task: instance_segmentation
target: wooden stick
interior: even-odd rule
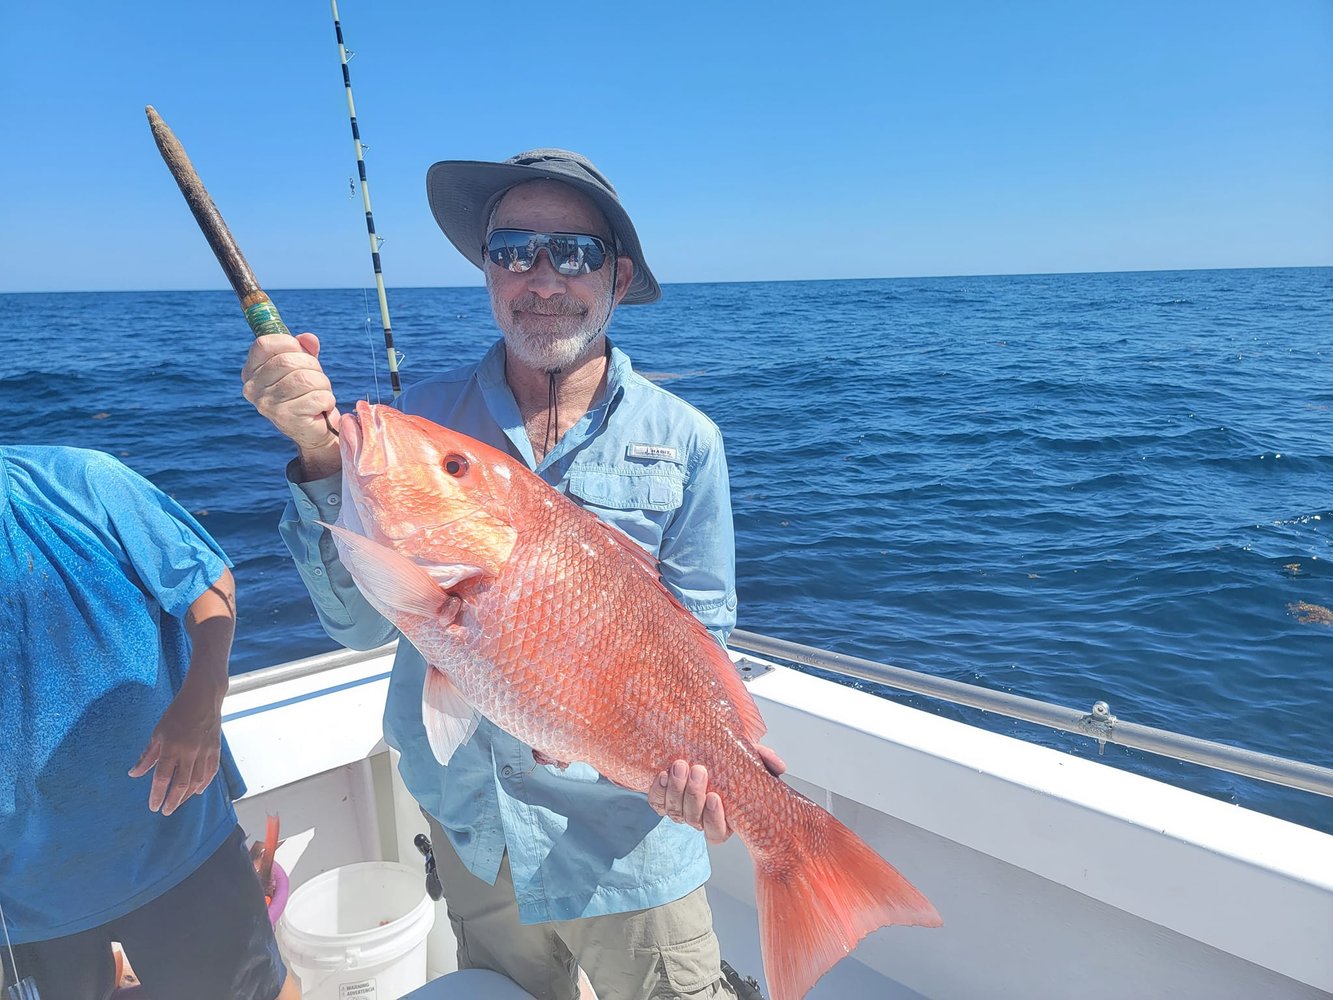
[[[184,149],[171,130],[150,104],[146,112],[159,151],[177,183],[190,209],[239,299],[249,325],[256,337],[271,334],[290,334],[274,305],[259,285],[254,274],[220,214],[196,173]]]

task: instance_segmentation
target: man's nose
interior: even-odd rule
[[[530,290],[545,298],[564,293],[566,289],[566,279],[556,269],[548,248],[539,248],[532,265],[526,273],[527,285]]]

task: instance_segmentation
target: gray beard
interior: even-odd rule
[[[583,358],[605,328],[610,314],[610,303],[600,298],[586,313],[569,313],[558,316],[554,332],[526,333],[519,329],[511,313],[504,309],[492,298],[492,306],[497,324],[502,331],[508,355],[520,363],[542,371],[568,370]],[[519,305],[534,304],[518,300]]]
[[[600,324],[586,323],[568,335],[528,335],[501,324],[506,350],[509,356],[530,367],[544,371],[567,370],[584,357],[588,349],[596,340],[600,332]]]

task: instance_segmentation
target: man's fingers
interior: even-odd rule
[[[787,768],[786,762],[772,748],[762,745],[756,744],[755,748],[766,768],[776,777],[786,772]]]
[[[665,805],[666,814],[676,821],[684,821],[684,795],[689,776],[689,768],[685,760],[676,760],[672,765],[666,790]]]
[[[318,337],[312,333],[306,332],[297,334],[295,338],[305,352],[312,357],[317,358],[320,351],[320,343]]]
[[[273,336],[261,338],[254,342],[241,373],[244,396],[256,405],[271,393],[272,388],[285,380],[293,373],[305,373],[310,380],[309,385],[328,384],[328,379],[316,357],[303,348],[302,344],[295,338]],[[263,344],[270,339],[282,342],[276,346]]]
[[[279,364],[275,361],[271,367],[267,367],[259,373],[259,377],[243,386],[244,395],[262,412],[300,400],[305,401],[311,396],[325,395],[330,398],[320,401],[328,407],[333,403],[331,385],[325,373],[320,368]]]
[[[705,766],[697,764],[690,768],[683,800],[683,821],[697,829],[702,829],[701,823],[708,786],[708,773]]]
[[[243,381],[250,382],[262,368],[274,359],[285,354],[299,354],[309,356],[309,352],[301,344],[298,338],[280,334],[271,334],[254,339],[251,343],[241,375]]]
[[[662,771],[649,789],[648,798],[650,806],[660,815],[666,815],[666,792],[669,781],[669,775],[668,771]]]
[[[323,414],[328,413],[330,421],[336,426],[338,415],[336,397],[329,388],[312,388],[276,402],[271,407],[267,403],[257,406],[266,417],[270,414],[284,422],[297,421],[308,421],[316,423],[324,430]]]
[[[709,792],[706,797],[705,803],[702,815],[702,828],[709,843],[719,844],[725,841],[731,832],[727,826],[724,809],[720,796],[715,792]]]

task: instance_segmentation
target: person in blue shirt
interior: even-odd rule
[[[544,148],[500,162],[444,161],[430,168],[426,184],[434,217],[453,244],[483,271],[501,337],[481,361],[417,383],[401,394],[399,408],[464,432],[515,457],[575,502],[621,530],[655,557],[663,584],[723,643],[735,623],[734,538],[724,447],[716,425],[692,406],[635,373],[628,357],[607,339],[606,328],[617,305],[655,302],[661,290],[645,262],[637,235],[613,187],[584,156]],[[707,788],[707,770],[678,760],[646,797],[613,784],[585,763],[535,764],[532,749],[485,720],[444,767],[429,748],[421,716],[426,665],[411,644],[400,640],[385,708],[384,737],[400,753],[399,772],[427,815],[461,965],[501,971],[541,1000],[575,1000],[581,967],[601,1000],[642,1000],[661,996],[728,997],[736,995],[723,971],[702,885],[710,876],[706,844],[728,836],[723,802]],[[291,497],[279,526],[329,635],[352,648],[373,648],[398,634],[360,595],[319,521],[335,521],[342,500],[335,396],[318,360],[319,339],[308,334],[258,338],[242,372],[245,396],[296,445],[298,456],[287,468]],[[773,770],[784,765],[766,749]]]
[[[235,618],[233,581],[225,554],[183,508],[108,454],[74,448],[0,446],[0,894],[0,919],[10,947],[0,948],[0,981],[33,981],[43,1000],[104,1000],[115,987],[111,941],[119,941],[151,996],[261,1000],[297,997],[295,979],[287,987],[264,901],[232,804],[245,788],[221,733],[221,709]]]

